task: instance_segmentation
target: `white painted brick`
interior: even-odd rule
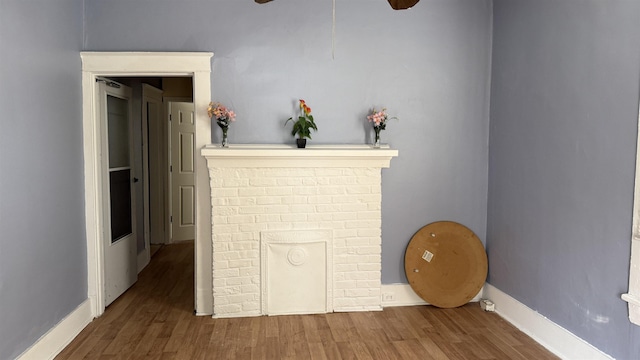
[[[281,215],[277,214],[270,214],[266,215],[260,215],[256,216],[256,222],[259,223],[271,223],[280,222],[281,220]]]
[[[247,188],[242,188],[238,190],[237,191],[237,196],[246,197],[264,196],[267,195],[265,189],[267,188],[259,187],[249,187]]]
[[[227,224],[228,222],[228,216],[224,215],[226,216],[213,216],[212,222],[215,224]]]
[[[343,221],[352,220],[357,220],[357,214],[355,213],[345,212],[342,212],[338,213],[332,213],[332,218],[335,220]]]
[[[267,225],[267,229],[270,230],[290,230],[294,229],[294,225],[293,223],[289,223],[278,222],[274,223],[268,223]]]
[[[217,315],[229,314],[238,313],[242,311],[242,306],[239,304],[227,304],[227,305],[214,306],[215,309],[214,312]],[[226,300],[230,302],[230,299]],[[215,305],[215,301],[214,304]]]
[[[229,224],[251,224],[255,222],[255,217],[251,215],[237,215],[233,216],[229,216],[227,220]]]
[[[235,242],[257,240],[258,236],[252,232],[239,232],[232,234],[232,237],[231,241]]]
[[[291,187],[268,187],[263,189],[265,195],[270,196],[288,196],[293,194],[293,188]]]
[[[222,187],[230,188],[235,187],[245,187],[249,186],[249,179],[228,178],[224,178],[222,182]]]
[[[364,237],[377,238],[378,241],[380,241],[379,237],[381,236],[381,229],[379,228],[368,228],[366,229],[357,229],[357,234],[356,236],[360,237]]]
[[[318,222],[323,221],[329,221],[333,220],[333,214],[329,213],[313,213],[307,215],[307,219],[310,221],[314,221]]]
[[[254,302],[252,303],[243,303],[242,306],[242,310],[246,312],[249,311],[260,311],[261,307],[259,303]]]
[[[307,219],[307,215],[303,213],[294,213],[290,214],[283,214],[281,217],[282,221],[287,222],[297,222],[306,221]]]
[[[214,224],[213,227],[214,234],[213,237],[213,241],[219,241],[217,236],[219,235],[217,234],[233,234],[238,232],[240,228],[238,225],[234,224],[233,225],[229,224],[230,225],[224,224]]]
[[[241,224],[239,227],[239,231],[244,232],[257,232],[267,230],[267,224],[263,223],[256,223],[254,224]]]
[[[358,287],[359,287],[357,282],[348,280],[350,281],[344,280],[346,281],[336,281],[335,284],[335,288],[338,289],[352,289]]]
[[[367,205],[367,209],[373,211],[375,210],[380,211],[381,209],[381,204],[379,203],[368,203]]]
[[[329,195],[318,195],[314,196],[308,196],[306,201],[310,204],[328,204],[332,203],[332,197]]]
[[[216,316],[226,313],[232,316],[260,313],[260,232],[266,230],[315,229],[330,229],[333,233],[333,290],[332,298],[334,311],[360,311],[380,308],[381,233],[380,208],[381,196],[380,192],[381,172],[378,168],[254,168],[250,169],[216,169],[212,172],[212,201],[214,253],[214,303]],[[224,297],[223,292],[231,294]]]
[[[319,185],[318,184],[318,179],[316,178],[303,178],[302,181],[302,185],[313,186]]]
[[[240,274],[238,269],[221,269],[219,270],[214,267],[213,271],[213,275],[214,279],[217,278],[227,278],[236,277]]]
[[[247,241],[234,241],[228,245],[229,249],[230,250],[235,251],[250,250],[254,249],[254,247],[252,243]]]
[[[266,209],[262,206],[244,206],[240,208],[239,209],[237,213],[241,215],[247,215],[264,214]]]
[[[232,268],[246,268],[251,266],[251,260],[245,259],[240,259],[238,260],[230,260],[229,263],[229,267]]]
[[[293,204],[307,204],[308,202],[308,197],[306,196],[301,196],[297,195],[299,196],[290,196],[282,197],[282,204],[292,205]]]
[[[254,268],[246,268],[240,269],[240,276],[246,277],[250,277],[252,279],[256,276],[258,276],[259,279],[260,273],[260,269],[256,267]]]
[[[213,244],[213,248],[214,252],[219,252],[228,251],[229,249],[229,245],[225,242],[217,241]],[[223,236],[218,236],[217,239],[223,238]]]
[[[291,178],[280,178],[276,179],[278,187],[279,186],[298,186],[303,185],[303,178],[299,177],[293,177]]]
[[[348,177],[331,177],[329,180],[329,184],[334,185],[350,185],[357,184],[357,178],[355,177],[350,176]]]
[[[381,301],[380,297],[374,297],[376,296],[372,297],[361,297],[355,298],[355,302],[356,304],[361,306],[372,305],[380,305]]]
[[[365,204],[363,211],[359,211],[357,214],[357,218],[360,220],[375,220],[380,219],[380,213],[376,211],[364,211],[367,207]]]
[[[379,246],[363,246],[357,248],[357,254],[361,255],[380,254],[381,252],[381,247]]]
[[[230,198],[228,201],[228,205],[231,206],[248,206],[255,205],[257,200],[253,197],[233,197],[235,198]]]
[[[346,246],[351,247],[368,246],[369,244],[369,240],[366,238],[360,238],[356,237],[354,238],[350,238],[346,239]]]
[[[315,171],[316,176],[323,177],[336,177],[344,175],[346,170],[343,168],[316,168]],[[351,173],[350,173],[346,175],[351,175]]]
[[[374,271],[378,272],[381,271],[381,264],[379,263],[369,263],[365,264],[358,264],[357,266],[357,270],[360,271]]]
[[[380,228],[381,226],[381,221],[379,220],[356,220],[352,221],[346,221],[345,226],[347,228]]]
[[[381,183],[381,177],[379,176],[369,176],[371,177],[363,176],[358,176],[357,178],[356,176],[357,181],[356,183],[360,185],[380,185]]]
[[[216,208],[216,212],[213,214],[216,216],[225,216],[234,215],[238,214],[239,207],[237,206],[223,206],[225,207],[220,207]]]
[[[239,192],[240,191],[236,188],[214,188],[216,189],[212,189],[212,196],[213,198],[234,197],[238,196]],[[247,189],[242,189],[245,190]]]
[[[259,205],[270,205],[281,204],[282,202],[282,198],[277,196],[262,196],[256,198],[256,203]]]
[[[292,194],[295,195],[315,195],[319,193],[319,188],[315,187],[296,187],[292,188]]]
[[[347,190],[345,186],[325,186],[318,188],[318,194],[323,195],[337,195],[346,194]]]
[[[346,188],[346,193],[349,194],[370,194],[372,191],[372,187],[367,185],[368,186],[362,185],[357,185],[355,186],[350,186]]]
[[[249,284],[251,285],[243,285],[241,288],[242,293],[260,293],[260,287],[254,284]]]
[[[339,229],[341,230],[336,230],[333,232],[334,236],[334,238],[343,238],[356,237],[358,234],[359,229]]]
[[[290,211],[290,206],[288,205],[267,205],[269,206],[265,206],[265,213],[270,214],[280,214],[289,213]]]
[[[345,280],[369,280],[369,278],[366,272],[363,272],[357,271],[355,272],[349,272],[344,274],[345,276]]]
[[[267,178],[259,177],[257,178],[251,178],[248,183],[252,186],[259,187],[276,186],[278,181],[274,178]]]
[[[369,291],[368,289],[348,289],[350,290],[345,290],[345,296],[348,297],[368,297],[370,292]]]
[[[380,281],[370,280],[360,280],[356,281],[356,287],[359,288],[379,288],[380,286]]]
[[[289,212],[294,213],[312,213],[316,212],[315,209],[315,205],[304,204],[306,205],[291,205],[288,210]]]
[[[342,297],[344,298],[340,298],[334,299],[334,309],[338,309],[348,307],[355,306],[356,304],[356,299],[354,298],[350,298]]]
[[[219,261],[237,260],[241,258],[238,252],[233,251],[219,252],[215,252],[214,250],[214,260]]]

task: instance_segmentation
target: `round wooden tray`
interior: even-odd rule
[[[467,303],[476,296],[484,284],[487,276],[488,265],[486,253],[482,243],[470,229],[458,223],[449,221],[441,221],[429,224],[420,229],[412,238],[407,247],[405,254],[405,273],[413,290],[423,299],[430,304],[443,308],[457,307]]]

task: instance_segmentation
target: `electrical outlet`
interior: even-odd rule
[[[394,294],[392,293],[383,293],[382,296],[382,301],[386,302],[393,301],[394,299]]]

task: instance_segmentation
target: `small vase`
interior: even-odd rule
[[[304,138],[300,139],[299,137],[297,140],[296,138],[297,147],[300,148],[305,148],[306,146],[306,139]]]
[[[228,141],[227,137],[228,127],[221,127],[222,129],[223,135],[222,140],[221,147],[225,148],[229,148]]]
[[[380,127],[374,127],[375,135],[375,142],[374,140],[373,148],[380,148],[380,131],[381,131]]]

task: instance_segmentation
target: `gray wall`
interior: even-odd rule
[[[559,0],[494,0],[494,38],[493,38],[488,226],[487,239],[490,267],[489,282],[498,288],[607,353],[619,359],[635,359],[640,353],[640,328],[629,323],[626,303],[619,298],[627,290],[630,253],[630,245],[640,69],[640,1]]]
[[[284,120],[293,115],[298,97],[307,100],[318,123],[319,132],[313,134],[312,143],[363,143],[371,141],[371,127],[365,121],[368,108],[384,106],[401,120],[391,122],[381,139],[400,151],[400,155],[383,174],[383,258],[382,279],[384,283],[406,282],[403,266],[404,249],[413,234],[423,225],[438,220],[454,220],[469,226],[481,239],[485,238],[488,149],[488,93],[491,39],[491,2],[471,0],[424,0],[409,11],[393,11],[386,1],[353,0],[337,2],[335,59],[332,55],[332,10],[330,1],[298,0],[280,0],[264,5],[239,0],[116,0],[110,1],[86,0],[84,49],[101,51],[213,51],[212,96],[233,108],[239,116],[229,131],[230,143],[293,143],[289,128],[283,128]],[[219,129],[214,127],[213,142],[220,141]]]
[[[0,275],[0,359],[12,359],[22,352],[87,298],[86,249],[84,226],[80,60],[79,55],[82,44],[82,0],[0,0],[0,108],[3,112],[0,122]]]

